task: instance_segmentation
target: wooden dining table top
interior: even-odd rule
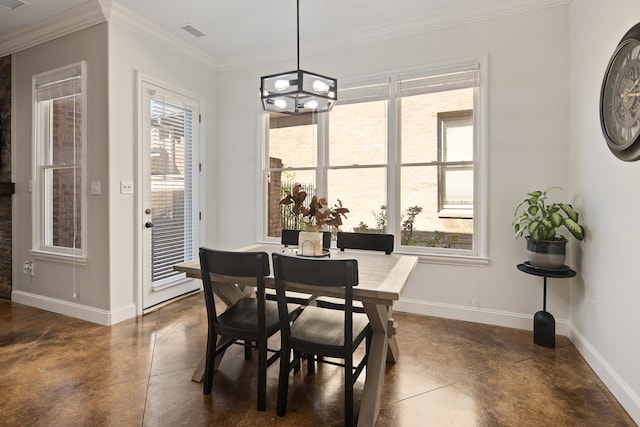
[[[419,261],[417,256],[394,254],[387,255],[382,252],[347,250],[343,252],[337,249],[329,249],[329,257],[313,258],[318,262],[334,259],[356,259],[358,263],[359,284],[353,288],[353,298],[360,301],[378,304],[391,305],[399,299],[409,276]],[[292,256],[297,256],[293,250],[278,244],[258,243],[238,249],[238,251],[249,252],[266,252],[270,254],[274,252],[281,253]],[[200,265],[198,259],[176,264],[173,270],[185,272],[188,277],[201,278]],[[275,288],[272,274],[266,281],[266,287]]]

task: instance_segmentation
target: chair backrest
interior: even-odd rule
[[[259,328],[265,328],[265,279],[270,273],[268,253],[264,252],[240,252],[222,251],[201,247],[199,252],[201,273],[203,284],[208,318],[210,326],[218,324],[213,287],[214,282],[223,283],[227,286],[247,285],[256,287],[256,292],[258,300],[258,308]]]
[[[318,294],[318,287],[342,287],[344,291],[345,309],[345,345],[352,342],[352,304],[353,300],[352,287],[358,285],[358,264],[356,259],[342,259],[338,260],[326,259],[317,259],[283,255],[276,252],[272,253],[274,273],[281,329],[282,333],[288,336],[290,332],[290,326],[288,321],[286,292],[288,283],[295,283],[297,287],[309,287],[309,293]]]
[[[387,254],[391,254],[394,249],[394,236],[391,234],[365,233],[344,232],[337,232],[337,246],[342,252],[345,249],[357,249],[368,250],[383,251]]]
[[[281,233],[281,244],[285,246],[293,245],[294,246],[298,246],[298,240],[299,234],[301,230],[283,229]],[[323,231],[323,248],[328,250],[331,246],[331,233],[328,231]]]

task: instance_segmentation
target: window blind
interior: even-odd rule
[[[62,98],[74,95],[81,93],[82,63],[72,65],[47,74],[34,77],[34,83],[37,101],[44,101]]]
[[[388,80],[382,80],[366,82],[357,86],[342,88],[339,90],[337,104],[347,104],[367,102],[389,99],[390,96],[389,91],[389,81]]]
[[[149,103],[151,126],[151,187],[152,221],[154,225],[152,229],[152,279],[154,283],[181,274],[172,270],[174,264],[194,258],[193,245],[192,160],[193,138],[193,111],[187,106],[166,98],[152,96]]]
[[[408,75],[399,77],[397,83],[398,90],[401,96],[407,96],[469,88],[479,86],[479,64],[470,64],[470,66],[444,70],[428,76],[414,76]]]

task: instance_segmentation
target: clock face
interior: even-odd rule
[[[635,160],[640,158],[640,41],[633,39],[627,39],[620,43],[611,60],[604,77],[601,94],[600,111],[602,128],[610,149],[618,157],[623,160]]]

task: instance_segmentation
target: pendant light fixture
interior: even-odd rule
[[[315,112],[325,112],[331,110],[337,99],[337,80],[333,78],[306,71],[300,69],[300,49],[299,0],[296,0],[297,20],[297,70],[261,77],[261,98],[264,110],[270,112],[293,114],[299,114]]]

